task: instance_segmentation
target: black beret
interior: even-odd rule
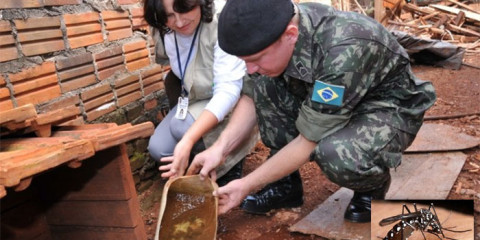
[[[218,30],[218,36],[219,46],[227,53],[238,56],[248,56],[259,52],[266,48],[278,39],[282,35],[293,16],[294,12],[294,6],[291,0],[227,0],[226,4],[223,9],[219,17]]]

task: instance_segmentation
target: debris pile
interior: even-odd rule
[[[416,4],[407,2],[404,0],[384,0],[385,14],[380,21],[390,30],[402,31],[414,36],[426,39],[435,39],[453,43],[464,48],[469,52],[480,52],[480,10],[480,6],[478,2],[474,3],[462,2],[454,0],[430,1],[427,4],[419,2]]]

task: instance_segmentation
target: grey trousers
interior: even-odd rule
[[[148,147],[150,154],[154,160],[159,161],[161,157],[172,156],[175,146],[179,142],[186,132],[194,122],[195,120],[189,112],[184,120],[175,119],[175,115],[177,106],[175,106],[160,123],[156,128],[152,136],[150,137]]]

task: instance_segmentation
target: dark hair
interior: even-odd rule
[[[144,17],[148,24],[153,27],[157,28],[163,36],[167,32],[171,31],[166,25],[167,21],[167,17],[163,3],[163,0],[145,0],[144,7]],[[213,0],[174,0],[173,4],[173,8],[175,12],[181,13],[185,13],[190,11],[196,7],[196,6],[200,6],[201,10],[201,21],[208,23],[212,21],[214,12]]]

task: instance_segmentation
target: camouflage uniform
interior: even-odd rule
[[[433,105],[436,97],[432,83],[418,80],[411,71],[408,55],[391,34],[382,26],[370,18],[351,12],[341,12],[327,6],[314,3],[298,4],[300,14],[299,35],[290,63],[283,75],[273,78],[262,76],[255,76],[244,83],[244,93],[254,99],[262,141],[275,152],[283,147],[300,134],[312,141],[317,142],[317,146],[311,154],[311,160],[316,161],[328,178],[339,185],[361,192],[373,190],[380,187],[389,177],[389,168],[396,168],[401,162],[402,152],[411,144],[423,121],[424,112]]]

